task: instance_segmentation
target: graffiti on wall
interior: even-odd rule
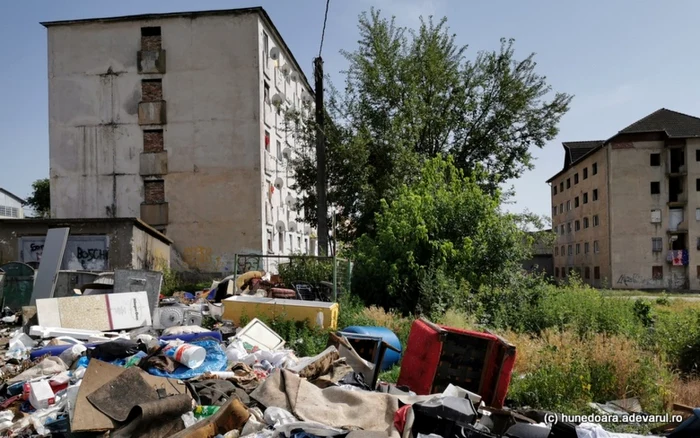
[[[636,273],[632,274],[622,274],[618,279],[617,284],[619,287],[638,288],[659,288],[682,289],[687,288],[688,284],[688,280],[686,276],[678,273],[673,273],[665,278],[660,279],[648,278]]]
[[[238,260],[237,273],[242,274],[251,271],[260,271],[263,267],[262,263],[262,259],[259,255],[251,254],[246,254],[242,255],[238,255]]]
[[[65,251],[61,267],[62,270],[93,270],[98,271],[109,270],[109,238],[106,236],[69,236],[67,242]],[[20,253],[20,258],[23,263],[40,263],[43,254],[45,237],[22,237],[19,239]]]

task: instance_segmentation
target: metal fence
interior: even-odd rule
[[[303,255],[270,255],[248,254],[235,254],[234,273],[235,277],[250,271],[262,271],[279,276],[281,281],[286,283],[299,282],[307,282],[315,285],[325,282],[332,284],[332,292],[335,301],[340,295],[351,293],[352,262],[346,259],[335,257],[322,257]]]

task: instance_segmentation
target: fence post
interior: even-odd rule
[[[349,295],[351,292],[352,270],[352,263],[348,258],[347,263],[347,281],[346,285],[347,291],[346,291]]]
[[[332,259],[333,263],[333,286],[334,302],[337,302],[337,260],[335,256],[335,254]]]
[[[233,272],[234,278],[234,283],[238,273],[238,256],[237,252],[234,256],[234,274]]]

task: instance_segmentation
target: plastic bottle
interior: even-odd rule
[[[201,347],[189,344],[182,343],[182,344],[171,343],[163,349],[164,355],[192,369],[200,367],[204,362],[206,358],[206,350]]]
[[[194,414],[196,418],[204,418],[209,417],[215,414],[220,408],[220,406],[197,406],[194,411]]]

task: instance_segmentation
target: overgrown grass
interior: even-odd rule
[[[449,326],[473,330],[488,328],[504,337],[517,346],[516,361],[508,398],[515,405],[573,413],[584,413],[589,410],[588,403],[633,397],[639,398],[645,411],[652,413],[667,412],[674,401],[695,406],[700,402],[700,380],[695,377],[700,359],[700,304],[664,296],[659,299],[616,299],[605,293],[575,282],[562,288],[541,282],[534,282],[521,288],[482,290],[470,297],[467,309],[449,309],[442,314],[432,316],[433,321]],[[348,295],[340,299],[339,329],[354,325],[387,327],[396,333],[405,349],[413,318],[403,317],[398,313],[371,306],[367,307],[356,297]],[[273,320],[264,320],[301,356],[315,355],[327,347],[328,331],[313,327],[307,322],[286,321],[280,317]],[[381,374],[380,379],[391,382],[398,380],[400,366],[396,367]]]

